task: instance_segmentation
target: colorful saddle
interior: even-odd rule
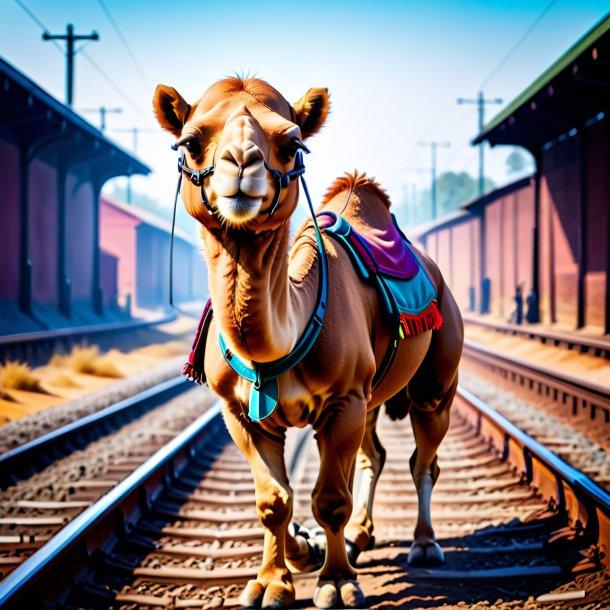
[[[323,212],[319,217],[321,226],[325,232],[335,237],[348,252],[362,280],[366,282],[371,282],[376,286],[383,305],[385,314],[397,329],[399,338],[416,335],[426,331],[439,329],[442,324],[442,318],[437,305],[437,286],[419,260],[409,241],[399,229],[393,215],[391,225],[382,230],[374,230],[365,237],[359,233],[342,217],[337,217],[333,212]]]

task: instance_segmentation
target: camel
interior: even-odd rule
[[[182,150],[180,195],[188,213],[200,222],[213,314],[205,327],[203,368],[209,388],[223,400],[222,413],[230,435],[250,463],[255,487],[257,513],[265,532],[262,563],[257,578],[246,585],[240,600],[245,608],[278,608],[291,606],[295,600],[292,572],[320,567],[316,544],[304,529],[291,522],[293,495],[283,459],[286,428],[313,426],[322,463],[312,496],[312,511],[326,538],[314,599],[317,608],[357,607],[366,602],[351,562],[373,542],[372,510],[375,488],[386,454],[374,429],[383,403],[392,417],[410,416],[417,448],[410,461],[420,507],[408,562],[414,565],[437,565],[443,562],[442,550],[435,541],[430,512],[430,496],[439,472],[436,452],[447,431],[464,333],[459,310],[436,265],[423,253],[414,251],[422,271],[436,286],[434,325],[398,338],[383,309],[378,290],[360,276],[350,253],[335,236],[309,219],[289,245],[290,218],[298,203],[305,141],[319,131],[329,114],[328,90],[314,87],[292,105],[274,88],[260,79],[233,77],[218,81],[191,105],[175,89],[159,84],[153,98],[159,124],[177,138],[174,148]],[[317,212],[332,213],[327,223],[342,217],[355,231],[381,243],[391,223],[389,198],[375,181],[357,173],[336,180]],[[269,381],[261,374],[302,346],[304,333],[309,333],[305,352],[275,380]],[[359,496],[352,500],[352,488],[356,469],[362,475]],[[387,360],[388,345],[394,345],[391,362]]]

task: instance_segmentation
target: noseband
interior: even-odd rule
[[[280,206],[279,201],[281,195],[281,191],[289,186],[291,182],[304,173],[305,169],[303,162],[301,150],[297,150],[295,158],[295,164],[293,169],[285,173],[270,167],[265,161],[265,168],[271,175],[275,183],[275,194],[269,210],[268,218],[272,217]],[[201,195],[202,203],[211,215],[216,215],[217,211],[211,206],[205,190],[204,179],[214,173],[215,169],[215,164],[200,170],[193,170],[187,167],[184,155],[181,155],[178,160],[178,173],[184,173],[193,184],[201,189]],[[177,146],[173,144],[172,149],[177,150]],[[311,151],[304,149],[308,153]]]

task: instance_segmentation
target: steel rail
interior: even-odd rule
[[[159,494],[165,480],[178,474],[190,456],[209,434],[214,435],[216,426],[220,421],[220,402],[217,403],[98,501],[73,520],[44,546],[13,571],[0,585],[0,607],[4,609],[14,608],[35,607],[44,602],[41,596],[50,591],[60,592],[65,586],[65,581],[70,580],[80,571],[94,552],[120,528],[124,531]],[[64,577],[56,582],[58,569]]]
[[[587,352],[592,351],[595,356],[601,357],[610,358],[610,340],[598,339],[586,336],[573,334],[564,334],[530,325],[519,325],[508,323],[495,322],[464,316],[464,323],[494,330],[498,332],[511,334],[515,336],[520,336],[538,340],[544,343],[550,342],[556,345],[565,345],[570,349],[578,348],[582,352]]]
[[[53,346],[60,345],[64,347],[76,344],[91,336],[99,337],[116,333],[124,333],[168,323],[174,321],[178,315],[176,310],[155,318],[147,320],[141,319],[128,321],[60,328],[53,330],[36,331],[6,335],[0,335],[0,359],[6,360],[10,358],[16,359],[25,358],[31,364],[54,351]]]
[[[92,334],[103,334],[108,332],[125,331],[131,331],[139,328],[163,324],[174,321],[177,317],[177,313],[173,312],[151,320],[136,320],[120,322],[112,322],[104,324],[94,325],[87,325],[61,328],[53,330],[36,331],[6,335],[0,335],[0,345],[19,344],[64,338],[72,338]]]
[[[477,431],[482,436],[488,439],[504,460],[512,464],[524,474],[528,482],[538,488],[541,494],[548,499],[552,498],[559,509],[566,511],[572,523],[576,525],[579,520],[584,529],[584,533],[605,557],[606,566],[610,560],[610,494],[584,474],[568,464],[542,444],[524,432],[498,412],[464,388],[459,385],[457,394],[461,400],[455,407]],[[464,405],[471,413],[465,413],[460,407]]]
[[[143,391],[106,408],[72,422],[0,455],[0,489],[4,489],[15,482],[43,469],[58,455],[65,455],[101,436],[117,423],[132,419],[166,402],[170,399],[191,388],[184,377],[178,376]],[[102,431],[96,436],[96,430]]]
[[[497,368],[527,380],[530,384],[538,384],[546,387],[563,396],[563,403],[568,396],[573,398],[573,412],[577,415],[578,401],[590,408],[590,415],[593,420],[598,410],[603,411],[605,423],[610,423],[610,392],[608,388],[556,370],[533,363],[517,357],[507,356],[496,351],[467,340],[464,344],[464,356],[478,360],[488,367]]]

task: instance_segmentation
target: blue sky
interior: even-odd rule
[[[215,80],[236,72],[248,72],[266,79],[294,102],[311,86],[325,86],[331,91],[332,113],[323,132],[310,141],[312,153],[306,160],[308,183],[317,200],[335,176],[357,167],[379,178],[399,207],[404,191],[428,186],[429,149],[417,146],[419,140],[447,140],[452,147],[438,151],[438,171],[466,171],[477,175],[477,152],[468,142],[476,133],[476,108],[456,105],[456,97],[475,97],[483,82],[546,7],[550,0],[473,1],[360,1],[287,3],[266,1],[178,2],[131,0],[21,0],[52,33],[64,33],[67,22],[73,22],[78,34],[98,30],[101,40],[87,45],[85,52],[115,84],[115,89],[79,54],[76,66],[75,109],[122,106],[123,114],[109,116],[107,135],[126,148],[131,148],[131,136],[115,129],[137,126],[155,130],[140,134],[138,155],[155,170],[151,177],[133,180],[136,189],[170,203],[175,177],[175,155],[169,148],[173,138],[157,129],[150,102],[157,82],[175,86],[189,101],[198,97]],[[535,29],[484,87],[486,97],[501,97],[508,103],[610,10],[608,0],[556,0]],[[41,30],[14,0],[0,0],[0,54],[62,101],[65,88],[65,61],[59,49],[41,39]],[[489,174],[497,182],[505,181],[505,158],[511,149],[499,148],[486,154]],[[136,67],[102,7],[107,9],[137,59]],[[487,107],[487,120],[503,107]],[[97,114],[83,115],[97,125]]]

